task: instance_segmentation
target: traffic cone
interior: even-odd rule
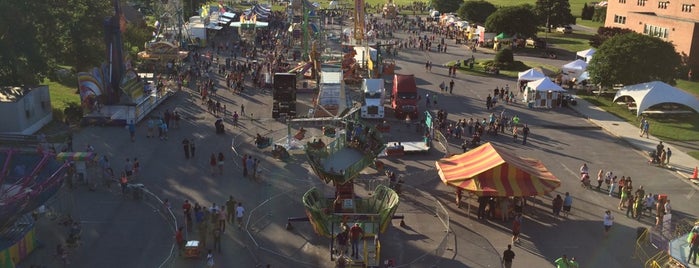
[[[698,178],[698,169],[696,165],[695,168],[693,172],[692,178],[690,179],[697,180]]]

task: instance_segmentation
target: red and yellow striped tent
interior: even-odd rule
[[[538,160],[520,157],[503,149],[496,148],[490,143],[486,143],[465,153],[438,160],[436,166],[441,179],[446,184],[464,189],[480,196],[533,196],[545,194],[552,191],[560,186],[561,182]]]

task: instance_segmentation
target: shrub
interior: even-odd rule
[[[63,112],[64,116],[64,120],[75,123],[79,122],[82,118],[83,114],[83,109],[79,103],[75,102],[69,102]]]
[[[495,62],[501,64],[510,64],[514,62],[514,58],[512,50],[508,48],[499,51],[496,55],[494,59]]]

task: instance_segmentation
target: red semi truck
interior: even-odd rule
[[[391,101],[391,105],[397,118],[404,119],[408,116],[414,120],[418,118],[418,96],[416,82],[414,75],[409,75],[395,74],[394,77]]]

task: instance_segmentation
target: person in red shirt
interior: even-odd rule
[[[358,259],[359,250],[358,248],[359,242],[363,237],[364,236],[364,232],[362,228],[360,227],[358,223],[355,223],[350,229],[350,238],[352,250],[352,254],[351,254],[353,258]]]
[[[178,246],[179,252],[180,257],[184,249],[185,243],[183,235],[183,227],[179,227],[175,235],[176,242]]]
[[[183,212],[186,220],[186,224],[189,225],[190,225],[192,221],[191,212],[192,207],[190,202],[187,200],[186,199],[184,203],[182,206]]]
[[[522,214],[520,213],[518,213],[515,217],[513,221],[512,234],[513,234],[512,239],[512,244],[515,244],[516,242],[520,242],[519,237],[520,231],[521,233],[521,228]]]

